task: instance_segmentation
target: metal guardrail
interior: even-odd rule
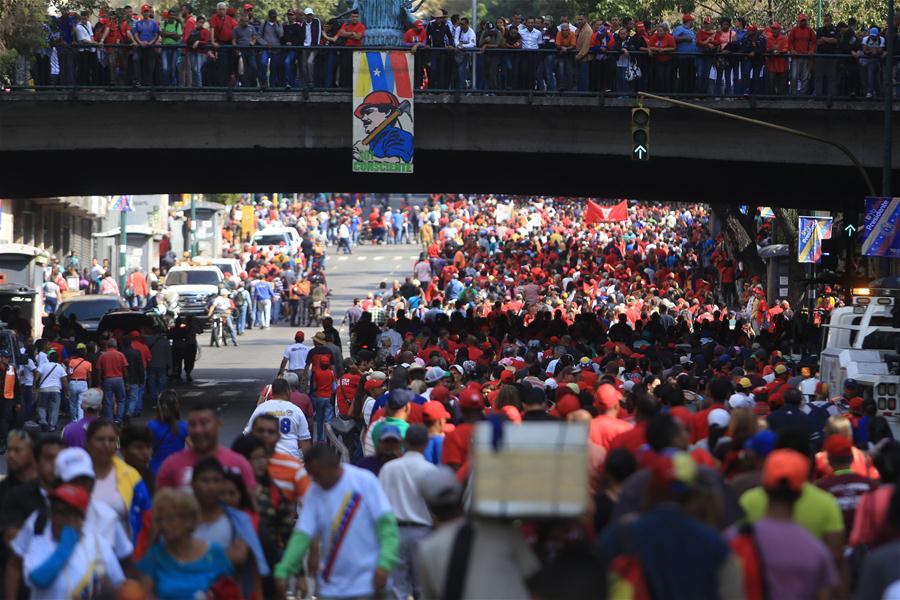
[[[762,99],[847,100],[881,97],[884,91],[884,57],[869,58],[854,54],[716,53],[692,53],[607,50],[588,53],[589,59],[579,59],[574,48],[525,50],[502,48],[463,49],[420,47],[413,53],[416,93],[444,93],[454,91],[488,94],[544,94],[633,96],[640,92],[652,91],[678,97],[711,98],[750,96]],[[127,44],[56,47],[60,74],[52,74],[48,51],[33,56],[28,84],[11,86],[9,90],[46,90],[95,89],[120,91],[138,88],[199,91],[288,89],[323,92],[350,90],[352,52],[398,50],[407,51],[411,48],[324,46],[200,45],[190,48],[179,44],[138,46]],[[895,64],[894,86],[900,92],[900,68]],[[476,76],[472,82],[473,62]]]

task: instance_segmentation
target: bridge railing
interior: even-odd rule
[[[417,93],[536,94],[631,96],[642,90],[675,96],[711,98],[750,96],[773,99],[857,100],[881,97],[884,92],[884,77],[892,77],[895,97],[900,97],[900,64],[895,64],[893,75],[886,73],[884,57],[871,57],[861,54],[795,54],[772,52],[742,52],[694,53],[662,52],[655,48],[626,51],[593,49],[582,56],[574,48],[529,50],[502,48],[463,49],[419,47],[411,54],[414,66],[414,82]],[[191,48],[181,44],[139,46],[120,44],[55,47],[33,55],[28,71],[9,91],[77,89],[131,90],[138,88],[196,92],[230,90],[235,91],[288,90],[326,92],[349,90],[352,83],[352,53],[391,50],[410,51],[410,47],[277,46],[196,43]]]

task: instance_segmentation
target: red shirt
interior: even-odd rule
[[[674,38],[671,34],[665,34],[661,39],[656,33],[649,38],[647,43],[649,47],[662,48],[675,48],[676,44]],[[671,61],[673,57],[669,54],[662,53],[654,55],[655,60],[658,62],[666,62]]]
[[[816,49],[816,39],[815,32],[812,28],[808,27],[796,27],[792,28],[788,35],[788,46],[790,51],[795,53],[802,54],[814,53]]]
[[[469,461],[471,438],[474,431],[475,423],[464,423],[456,426],[455,430],[445,436],[442,453],[442,463],[449,465],[463,465]]]
[[[332,393],[332,384],[334,381],[334,373],[330,370],[321,369],[317,367],[313,367],[313,377],[314,395],[321,398],[330,398]]]
[[[352,38],[345,38],[345,46],[350,47],[358,47],[362,45],[366,29],[365,25],[362,23],[353,24],[348,22],[343,24],[340,31],[343,32],[358,33],[363,34],[361,38],[357,40]]]
[[[717,408],[725,408],[724,404],[714,403],[710,406],[694,414],[691,430],[691,444],[695,443],[700,440],[707,438],[709,429],[708,420],[708,416],[711,411]]]
[[[345,416],[349,415],[352,404],[356,394],[361,376],[354,373],[344,373],[338,382],[338,386],[336,394],[337,400],[337,404],[340,415]]]
[[[185,44],[190,34],[196,27],[196,18],[192,15],[185,20],[183,26],[183,30],[182,43]],[[161,253],[164,254],[164,252]]]
[[[151,353],[148,347],[142,342],[138,340],[131,340],[131,346],[141,354],[142,360],[144,368],[146,369],[148,365],[151,358]]]
[[[415,28],[411,28],[405,32],[403,40],[404,44],[409,44],[411,45],[417,43],[421,44],[425,44],[427,39],[427,35],[424,28],[417,32]]]
[[[209,19],[210,28],[215,32],[215,42],[231,42],[233,38],[233,30],[237,25],[237,21],[230,16],[220,17],[217,13]]]
[[[638,451],[646,442],[646,433],[647,421],[640,421],[633,428],[618,435],[611,441],[609,448],[610,451],[620,448],[625,448],[634,455],[637,455]]]
[[[107,349],[97,358],[97,366],[101,379],[120,377],[124,377],[125,371],[128,365],[128,361],[122,353],[115,349]]]
[[[606,415],[599,415],[591,420],[589,432],[589,439],[596,445],[608,450],[614,439],[621,434],[634,428],[634,425],[622,420]]]

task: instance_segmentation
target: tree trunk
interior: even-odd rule
[[[779,230],[779,237],[783,243],[787,244],[789,248],[788,259],[789,278],[788,282],[789,300],[795,309],[799,309],[801,300],[808,304],[809,300],[805,295],[809,287],[806,281],[809,277],[810,267],[798,261],[798,233],[796,219],[796,211],[789,211],[783,208],[772,207],[776,219],[776,223]]]
[[[748,210],[749,220],[732,205],[712,204],[711,209],[723,223],[723,232],[728,246],[733,256],[738,260],[742,262],[748,279],[756,274],[765,280],[766,267],[759,255],[753,233],[753,213]]]

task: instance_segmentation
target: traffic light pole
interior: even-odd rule
[[[858,170],[866,186],[868,195],[877,196],[874,186],[866,170],[854,154],[843,144],[795,129],[763,121],[742,116],[711,108],[645,92],[637,92],[639,99],[647,98],[665,102],[678,106],[712,114],[750,124],[767,128],[812,140],[832,146],[844,153]]]

